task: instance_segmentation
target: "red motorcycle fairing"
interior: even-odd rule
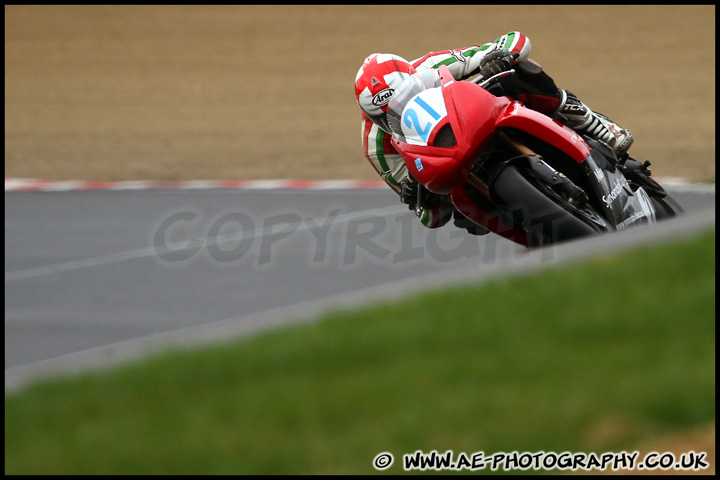
[[[584,161],[592,151],[583,138],[571,129],[545,115],[528,108],[518,101],[514,101],[496,120],[496,128],[508,127],[524,131],[542,140],[564,152],[578,163]]]
[[[412,176],[427,189],[437,194],[449,194],[452,202],[459,211],[476,223],[504,237],[524,245],[530,245],[526,233],[515,230],[484,210],[471,199],[466,190],[467,177],[478,154],[500,128],[513,128],[524,131],[543,140],[566,153],[578,163],[586,159],[592,151],[583,139],[572,130],[542,114],[529,109],[519,102],[506,97],[497,97],[475,83],[454,80],[446,66],[440,66],[439,71],[444,102],[448,115],[437,123],[430,134],[426,146],[407,143],[393,136],[392,144],[402,156]],[[456,143],[451,146],[434,146],[438,135],[449,124]]]
[[[497,129],[496,120],[512,103],[508,97],[496,97],[477,85],[467,82],[446,81],[440,69],[444,101],[448,115],[435,126],[428,139],[427,145],[415,145],[403,142],[393,137],[392,144],[401,154],[413,177],[427,189],[438,194],[448,194],[454,185],[465,181],[475,158],[475,153],[479,151]],[[439,132],[450,123],[456,143],[451,147],[441,147],[433,146]]]
[[[566,153],[579,164],[590,155],[590,148],[577,133],[545,115],[527,108],[520,102],[512,100],[508,97],[497,97],[478,85],[470,82],[455,81],[446,66],[441,66],[439,70],[443,97],[448,115],[435,126],[428,139],[427,145],[410,144],[393,137],[392,144],[402,156],[414,178],[431,191],[438,194],[448,194],[454,185],[465,180],[477,154],[499,128],[515,128],[526,132],[543,140]],[[439,133],[449,123],[457,143],[451,147],[438,147],[433,144]]]

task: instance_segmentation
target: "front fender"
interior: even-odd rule
[[[450,190],[450,197],[451,201],[458,211],[475,223],[503,237],[521,245],[528,247],[530,246],[530,239],[525,232],[519,231],[496,216],[492,215],[475,202],[468,193],[464,184],[457,184]]]

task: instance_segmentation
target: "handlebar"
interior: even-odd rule
[[[498,79],[511,74],[515,73],[514,68],[509,70],[505,71],[492,76],[487,79],[481,74],[469,81],[475,83],[484,88],[491,83],[498,80]]]

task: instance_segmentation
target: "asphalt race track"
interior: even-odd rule
[[[53,192],[10,192],[5,194],[5,358],[6,390],[32,377],[85,368],[98,367],[169,344],[191,343],[187,339],[213,341],[315,315],[329,308],[364,304],[412,292],[427,286],[497,275],[529,264],[548,265],[602,251],[687,234],[695,230],[714,226],[715,186],[698,189],[668,189],[687,211],[682,217],[655,225],[532,252],[494,235],[473,237],[450,225],[434,231],[426,231],[390,190],[180,190]]]

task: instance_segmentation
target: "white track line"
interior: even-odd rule
[[[40,276],[116,263],[133,259],[157,256],[157,249],[153,247],[144,248],[95,257],[56,264],[30,268],[5,273],[5,282],[15,281]],[[272,232],[273,226],[264,228],[217,236],[213,238],[207,238],[203,244],[205,246],[218,245],[230,242],[237,242],[240,235],[242,239],[249,238],[260,238]],[[379,209],[371,209],[339,215],[332,220],[332,225],[348,223],[352,220],[371,214],[381,216],[389,215],[403,211],[400,206],[395,205]],[[196,244],[190,245],[186,242],[164,245],[174,251],[180,251],[191,248],[196,248]],[[301,231],[311,228],[307,222],[302,222],[295,231]]]

